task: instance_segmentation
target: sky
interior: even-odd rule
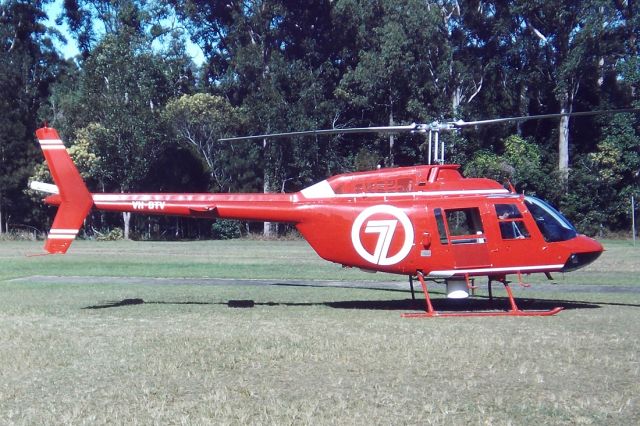
[[[61,13],[62,9],[63,0],[54,0],[56,1],[45,6],[45,12],[47,13],[48,19],[46,24],[50,27],[55,28],[62,33],[67,40],[67,44],[63,44],[58,40],[54,40],[54,44],[62,53],[65,58],[72,58],[79,54],[79,51],[77,45],[70,35],[67,27],[65,24],[61,25],[56,25],[55,20]]]
[[[48,15],[47,26],[58,29],[67,40],[66,44],[62,43],[58,40],[54,40],[54,44],[66,59],[73,58],[79,54],[79,50],[77,44],[71,36],[67,24],[57,25],[55,21],[56,19],[61,13],[63,9],[63,0],[56,0],[45,7],[45,11]],[[185,37],[187,52],[198,66],[204,62],[204,56],[202,50],[189,39]]]

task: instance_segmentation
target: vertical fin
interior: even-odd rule
[[[54,181],[59,190],[60,204],[44,247],[48,253],[65,253],[75,238],[86,217],[93,205],[93,200],[84,182],[55,129],[44,127],[37,130],[36,134],[48,166]]]

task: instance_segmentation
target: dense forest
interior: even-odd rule
[[[53,211],[41,204],[40,196],[27,190],[29,179],[49,180],[33,134],[44,122],[59,130],[91,190],[111,192],[162,191],[181,192],[296,191],[336,173],[426,162],[425,139],[420,135],[341,135],[255,142],[219,142],[219,137],[327,128],[375,126],[458,119],[469,120],[554,113],[640,107],[640,7],[635,0],[484,1],[444,0],[223,0],[199,1],[157,0],[65,0],[52,18],[58,25],[46,24],[52,0],[1,0],[0,5],[0,233],[48,229]],[[626,113],[478,126],[440,135],[447,141],[449,161],[460,163],[467,176],[480,175],[511,182],[519,192],[537,194],[559,207],[584,232],[591,234],[629,230],[631,221],[631,196],[640,197],[640,113]],[[86,237],[105,236],[118,227],[135,238],[183,238],[230,237],[252,229],[245,225],[93,213],[85,228]],[[81,54],[65,60],[59,46],[75,42]],[[195,64],[185,40],[201,48],[205,61]],[[61,25],[68,29],[70,41],[58,29]]]

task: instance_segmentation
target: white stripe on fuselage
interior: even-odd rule
[[[430,197],[456,195],[489,195],[493,194],[497,195],[508,194],[509,190],[503,189],[452,190],[432,191],[391,192],[357,193],[336,194],[329,184],[326,180],[318,183],[301,191],[302,195],[308,199],[354,198],[369,198],[392,197]]]
[[[327,190],[328,183],[324,188],[319,187],[311,191],[307,191],[316,185],[301,191],[305,199],[324,199],[347,198],[363,198],[402,197],[430,197],[460,195],[504,195],[509,194],[508,190],[493,189],[483,190],[460,190],[438,191],[388,192],[390,193],[357,193],[341,194],[329,193]],[[155,201],[163,198],[163,194],[152,195],[134,194],[138,196],[135,200],[130,198],[122,199],[130,194],[92,194],[94,202],[99,203],[113,203],[118,204],[125,203],[129,203],[133,201]],[[202,200],[192,200],[185,194],[185,198],[171,201],[192,202],[204,201]]]
[[[312,199],[333,198],[335,194],[334,190],[326,180],[324,180],[302,190],[301,192],[304,197],[308,199]]]
[[[425,191],[403,192],[377,193],[363,193],[341,194],[335,194],[334,198],[375,197],[388,197],[411,196],[436,196],[459,195],[478,195],[501,194],[509,193],[507,189],[501,190],[492,189],[488,190],[460,190],[438,191]]]
[[[431,271],[428,275],[429,277],[446,278],[456,275],[471,274],[475,274],[479,273],[483,274],[496,273],[502,273],[511,271],[520,272],[532,271],[557,270],[562,268],[565,264],[554,264],[550,265],[522,266],[491,268],[475,268],[467,269],[445,270],[441,270]]]

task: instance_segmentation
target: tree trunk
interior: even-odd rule
[[[457,113],[459,109],[459,105],[461,104],[462,100],[462,88],[461,86],[457,86],[453,91],[451,97],[451,99],[452,113],[454,117],[457,116]]]
[[[131,213],[129,212],[122,212],[123,222],[123,237],[125,240],[129,240],[130,230],[130,225]],[[126,193],[129,189],[128,187],[121,187],[121,191],[119,191],[123,194]]]
[[[605,71],[604,64],[605,66],[605,61],[604,57],[601,56],[598,61],[598,66],[597,64],[598,71],[598,75],[597,84],[599,90],[602,86],[604,82],[605,75]]]
[[[522,82],[519,86],[518,103],[518,116],[525,116],[527,112],[527,98],[528,86]],[[516,121],[517,131],[517,135],[523,137],[523,127],[524,121]]]
[[[390,132],[389,137],[389,165],[390,167],[394,167],[394,155],[393,151],[394,147],[394,134]],[[393,103],[390,97],[390,105],[389,122],[389,126],[393,126],[394,124],[393,109]]]
[[[3,209],[2,196],[0,196],[0,234],[4,233],[3,232]]]
[[[569,157],[569,126],[570,116],[562,116],[560,119],[559,128],[558,145],[559,161],[558,168],[565,193],[568,189]],[[572,109],[572,100],[568,92],[562,94],[561,103],[561,113],[570,113]]]
[[[123,215],[124,229],[124,238],[125,240],[129,240],[130,227],[130,223],[131,213],[129,212],[123,212],[122,215]]]
[[[265,161],[264,173],[263,184],[263,192],[266,194],[270,192],[270,180],[269,169],[266,164],[267,156],[267,141],[266,137],[263,141],[263,150]],[[272,222],[264,222],[263,231],[263,236],[268,239],[272,236]]]

